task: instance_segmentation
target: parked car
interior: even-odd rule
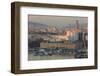
[[[87,58],[88,57],[87,52],[88,51],[86,51],[82,49],[75,52],[75,58]]]

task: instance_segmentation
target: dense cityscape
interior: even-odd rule
[[[47,26],[47,24],[32,22],[28,22],[28,46],[29,56],[29,60],[43,60],[60,59],[66,59],[83,58],[87,58],[88,56],[87,48],[88,46],[88,41],[87,24],[84,24],[84,26],[80,26],[79,22],[80,21],[76,20],[76,24],[74,25],[69,24],[69,25],[61,27],[60,28],[53,25],[53,26],[48,24]]]

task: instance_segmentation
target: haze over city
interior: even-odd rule
[[[28,59],[31,60],[45,60],[60,59],[64,59],[81,58],[86,58],[88,57],[87,53],[88,39],[88,18],[86,17],[79,17],[63,16],[55,16],[39,15],[28,15],[28,48],[29,52]]]

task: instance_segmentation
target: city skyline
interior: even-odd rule
[[[28,60],[44,60],[61,59],[66,59],[83,58],[88,58],[87,48],[88,46],[87,40],[88,42],[88,18],[86,17],[80,17],[64,16],[57,16],[37,15],[39,16],[35,15],[28,15],[28,52],[29,50],[28,55],[29,53],[28,58]]]

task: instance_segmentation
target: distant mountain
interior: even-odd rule
[[[32,29],[33,28],[34,29],[35,28],[44,29],[48,27],[48,25],[46,24],[34,22],[28,22],[28,27]]]

